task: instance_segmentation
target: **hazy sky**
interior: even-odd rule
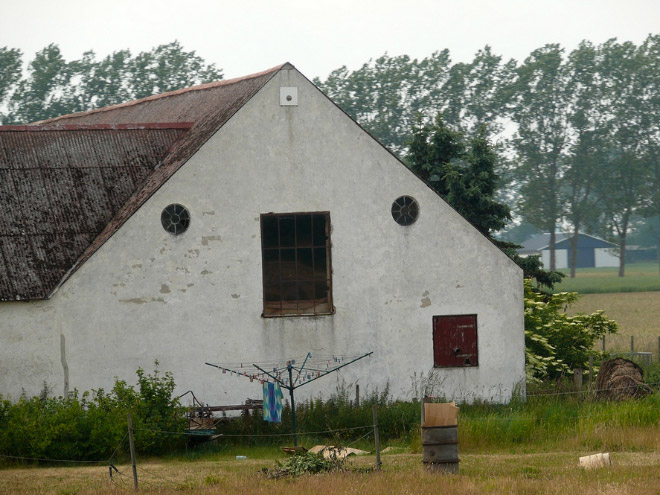
[[[207,61],[223,69],[226,77],[235,77],[259,71],[289,61],[310,78],[316,76],[323,78],[331,71],[343,65],[355,70],[369,60],[385,53],[422,58],[447,47],[456,61],[468,61],[478,49],[489,43],[495,53],[521,60],[532,50],[548,43],[558,43],[571,50],[584,38],[598,44],[614,37],[639,43],[650,33],[660,34],[660,0],[407,0],[337,0],[330,2],[307,0],[214,0],[1,0],[0,21],[0,46],[20,48],[28,59],[49,43],[57,43],[68,60],[79,58],[85,50],[94,50],[99,58],[125,47],[135,53],[178,39],[186,50],[194,50]]]

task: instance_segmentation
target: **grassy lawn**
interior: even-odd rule
[[[272,468],[276,458],[283,458],[275,451],[270,459],[251,459],[247,449],[248,459],[240,461],[222,456],[192,462],[151,460],[137,464],[141,494],[170,494],[193,493],[216,494],[259,494],[290,495],[323,493],[416,494],[472,494],[495,493],[554,494],[578,493],[582,494],[657,493],[660,474],[660,454],[653,452],[613,452],[611,467],[586,472],[577,466],[578,457],[585,452],[552,452],[521,454],[461,454],[460,475],[445,475],[427,471],[421,464],[421,455],[408,453],[382,456],[383,468],[381,472],[351,472],[305,476],[295,479],[268,480],[261,473],[262,467]],[[0,470],[0,494],[24,495],[41,494],[101,494],[133,493],[130,464],[117,466],[123,475],[115,475],[115,482],[110,481],[106,467],[25,468]],[[357,467],[372,467],[376,459],[371,455],[355,459],[352,463]]]
[[[567,275],[560,284],[556,284],[555,291],[579,292],[583,294],[598,293],[631,292],[660,291],[660,277],[657,263],[637,263],[626,265],[626,277],[618,277],[618,268],[589,268],[577,269],[575,279],[569,278],[570,270],[558,270]]]

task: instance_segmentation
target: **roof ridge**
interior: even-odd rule
[[[41,125],[64,119],[94,114],[137,105],[146,102],[178,95],[194,91],[201,91],[218,87],[230,85],[269,74],[292,66],[288,62],[266,70],[255,73],[226,80],[222,80],[193,86],[172,91],[149,96],[134,100],[129,101],[114,105],[102,107],[82,112],[72,113],[35,122],[28,125]]]

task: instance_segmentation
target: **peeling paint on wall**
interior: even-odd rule
[[[202,239],[201,244],[206,246],[211,241],[221,241],[221,236],[217,235],[218,236],[203,236]]]
[[[211,211],[213,210],[209,211],[202,211],[202,215],[204,216],[207,215],[211,215],[209,216],[215,215],[215,211]]]
[[[183,256],[190,258],[195,258],[199,257],[200,251],[197,249],[189,249],[186,255]]]
[[[165,303],[165,300],[162,298],[149,298],[142,297],[142,298],[119,299],[120,302],[127,303],[142,304],[154,302]]]
[[[422,295],[421,303],[420,308],[424,308],[429,306],[431,305],[431,301],[429,297],[429,291],[425,291]]]
[[[170,287],[166,284],[161,284],[161,286],[160,293],[165,294],[169,293],[171,292]]]
[[[237,299],[240,298],[240,294],[231,294],[231,296],[233,299]]]

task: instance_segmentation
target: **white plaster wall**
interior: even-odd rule
[[[568,268],[568,250],[564,249],[556,249],[555,252],[555,257],[556,269]],[[542,255],[542,262],[544,268],[549,269],[550,265],[550,249],[545,249],[541,251]]]
[[[616,254],[616,252],[614,249],[606,248],[595,248],[595,267],[619,267],[619,258]]]
[[[259,383],[222,374],[204,363],[284,360],[307,353],[350,354],[373,351],[373,356],[298,390],[299,397],[333,393],[338,385],[360,384],[362,394],[386,388],[396,397],[410,398],[422,382],[434,384],[428,392],[459,400],[508,400],[515,386],[524,381],[524,352],[522,274],[517,267],[296,71],[281,71],[180,170],[46,302],[1,304],[0,394],[38,393],[44,381],[59,395],[64,387],[61,338],[63,334],[71,389],[111,388],[114,376],[133,382],[138,365],[151,371],[154,360],[174,374],[180,393],[192,389],[200,400],[212,404],[235,403],[262,396]],[[331,212],[334,316],[262,319],[262,282],[259,213],[325,211]],[[432,316],[477,313],[479,367],[433,370]],[[161,210],[173,201],[189,207],[192,218],[189,230],[175,238],[160,226]],[[418,221],[410,227],[400,227],[389,214],[392,202],[403,193],[415,197],[421,207]],[[279,86],[298,86],[299,106],[279,106]]]

